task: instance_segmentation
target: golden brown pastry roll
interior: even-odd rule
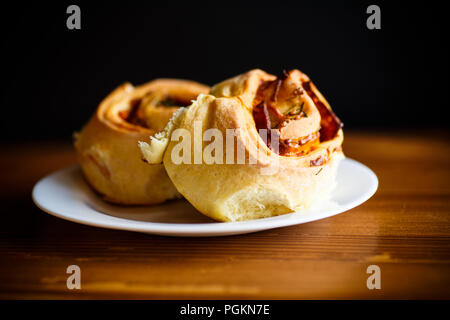
[[[202,95],[188,108],[179,109],[163,133],[152,139],[152,144],[142,143],[141,148],[144,158],[154,164],[162,159],[169,176],[179,192],[195,207],[204,214],[219,221],[236,221],[263,218],[301,210],[327,199],[335,183],[335,177],[338,164],[343,157],[342,148],[343,137],[342,124],[333,112],[329,104],[306,75],[296,69],[277,77],[258,70],[253,70],[218,84],[212,88],[209,95]],[[180,141],[190,139],[185,149]],[[222,147],[215,143],[222,138]]]
[[[129,83],[125,83],[117,88],[102,101],[96,112],[79,134],[75,134],[75,146],[79,162],[86,178],[90,185],[108,201],[121,204],[155,204],[180,196],[168,177],[162,164],[147,165],[143,162],[137,145],[137,141],[149,141],[149,136],[156,134],[164,128],[173,114],[179,107],[189,105],[199,94],[209,92],[209,87],[192,81],[169,79],[158,79],[140,86],[135,87]]]

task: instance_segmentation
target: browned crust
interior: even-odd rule
[[[135,111],[135,101],[141,100],[150,94],[154,94],[158,97],[175,97],[188,102],[195,99],[201,93],[209,92],[209,87],[192,81],[173,79],[160,79],[135,87],[129,83],[124,83],[113,91],[102,101],[94,115],[82,130],[76,137],[75,146],[79,162],[81,166],[86,179],[95,191],[100,194],[106,200],[113,203],[131,205],[157,204],[180,196],[168,177],[163,165],[148,165],[141,160],[141,156],[138,146],[138,141],[149,142],[149,137],[162,129],[177,108],[164,106],[153,108],[151,115],[157,116],[153,126],[148,126],[145,118],[129,115]]]

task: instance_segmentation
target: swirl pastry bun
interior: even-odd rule
[[[180,196],[168,177],[162,164],[149,165],[143,162],[137,145],[137,141],[148,141],[149,137],[162,130],[179,107],[189,105],[199,94],[209,92],[209,87],[192,81],[169,79],[158,79],[140,86],[135,87],[129,83],[125,83],[117,88],[101,102],[96,112],[80,132],[75,135],[75,147],[80,165],[89,184],[108,201],[113,203],[138,205],[155,204]]]
[[[154,138],[151,144],[141,143],[143,156],[152,162],[162,158],[168,175],[180,193],[200,212],[218,221],[239,221],[274,216],[304,209],[326,199],[334,185],[337,166],[343,155],[341,146],[343,141],[342,125],[325,99],[305,74],[295,69],[277,77],[260,70],[253,70],[213,86],[209,95],[202,95],[188,108],[180,109],[166,128],[165,133]],[[178,161],[179,145],[174,129],[183,129],[190,138],[191,152],[185,159],[191,160],[192,164]],[[215,129],[214,142],[221,135],[228,139],[231,131],[236,142],[231,149],[223,142],[223,151],[216,149],[209,153],[213,139],[205,139],[205,132],[209,129]],[[199,131],[203,132],[203,138],[200,144],[194,140]],[[238,161],[239,148],[243,149],[244,161]],[[163,153],[163,157],[154,156],[158,152]],[[198,162],[199,154],[203,158]]]

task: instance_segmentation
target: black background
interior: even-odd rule
[[[74,1],[53,3],[17,3],[1,10],[2,79],[1,94],[1,142],[32,141],[50,139],[67,139],[86,122],[104,96],[122,82],[143,83],[158,77],[173,77],[191,79],[210,85],[253,68],[260,68],[277,75],[284,69],[298,68],[309,75],[331,104],[338,116],[344,121],[346,129],[363,129],[376,130],[449,128],[445,113],[448,108],[449,58],[446,12],[438,3],[383,2],[301,1],[289,3],[273,2],[245,4],[241,2],[212,2],[208,5],[167,3],[164,7],[148,1],[119,3]],[[381,9],[382,30],[368,30],[366,26],[366,7],[377,3]],[[81,9],[81,30],[68,30],[66,26],[66,7],[77,3]]]

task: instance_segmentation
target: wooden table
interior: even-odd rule
[[[245,235],[211,238],[173,238],[90,227],[58,219],[42,212],[31,201],[31,188],[43,175],[76,162],[70,144],[57,142],[40,144],[2,146],[2,155],[0,159],[2,212],[0,228],[0,298],[178,298],[182,299],[211,298],[286,298],[290,299],[341,298],[450,298],[450,135],[444,132],[380,133],[346,133],[344,148],[347,155],[364,163],[374,170],[380,181],[379,189],[373,198],[361,206],[343,214],[311,223]],[[66,267],[73,264],[81,267],[81,290],[68,290],[66,286]],[[368,290],[366,285],[368,265],[378,265],[381,269],[381,290]]]

